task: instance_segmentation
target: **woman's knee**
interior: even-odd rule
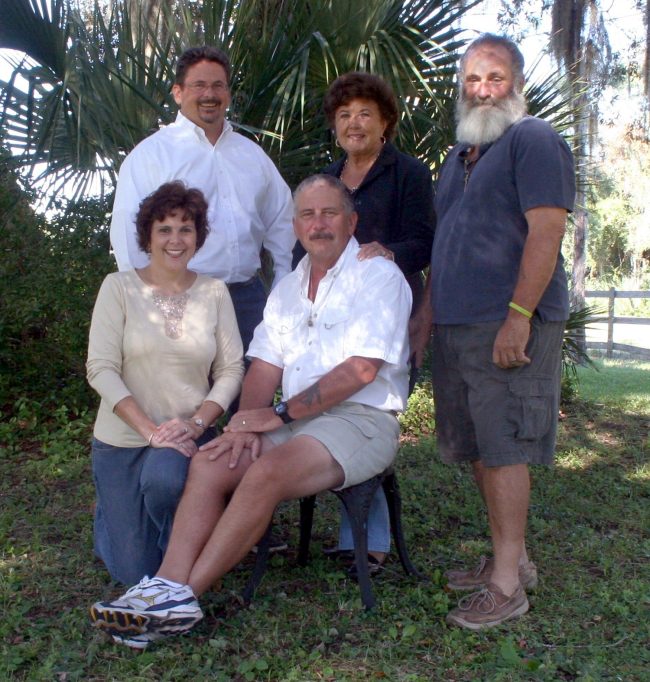
[[[171,504],[175,507],[182,494],[187,479],[190,460],[179,453],[175,451],[160,450],[152,455],[143,469],[141,476],[141,490],[149,504],[153,503],[167,506]]]

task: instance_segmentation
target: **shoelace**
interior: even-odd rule
[[[148,583],[152,581],[148,576],[144,576],[138,584],[131,587],[124,593],[123,598],[125,598],[137,592],[141,592],[145,587],[149,587]]]
[[[480,558],[479,566],[477,568],[473,573],[473,577],[477,577],[482,573],[488,562],[488,561],[487,557],[483,555]]]
[[[473,593],[462,598],[458,603],[458,608],[463,611],[468,611],[474,609],[480,613],[487,614],[491,613],[496,609],[497,605],[495,598],[492,592],[485,587],[481,590]]]

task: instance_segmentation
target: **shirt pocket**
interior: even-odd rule
[[[294,314],[292,315],[285,315],[281,319],[267,322],[277,336],[280,344],[284,361],[286,365],[290,359],[298,350],[301,344],[300,333],[301,327],[307,324],[302,314]]]
[[[351,307],[338,307],[322,311],[320,315],[319,326],[319,335],[321,343],[321,352],[323,355],[325,367],[333,367],[342,362],[349,356],[347,332],[351,318]]]
[[[553,412],[555,388],[553,379],[547,376],[533,375],[525,375],[514,378],[509,381],[510,402],[509,419],[515,427],[515,439],[523,441],[537,441],[547,433],[554,417]]]

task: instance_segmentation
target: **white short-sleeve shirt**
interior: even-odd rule
[[[310,269],[309,256],[305,256],[294,271],[283,278],[269,296],[262,321],[258,326],[248,352],[249,357],[258,358],[283,369],[282,389],[285,401],[306,389],[335,367],[350,357],[359,356],[384,360],[374,381],[347,400],[389,411],[400,411],[405,408],[408,388],[408,322],[412,304],[411,291],[399,268],[392,262],[380,257],[358,261],[359,243],[352,237],[340,258],[320,282],[316,298],[312,304],[307,295]]]

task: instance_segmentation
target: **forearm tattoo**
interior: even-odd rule
[[[316,382],[315,384],[304,391],[302,395],[298,398],[299,402],[303,404],[308,407],[312,406],[314,403],[321,404],[322,402],[320,391],[319,382]]]

